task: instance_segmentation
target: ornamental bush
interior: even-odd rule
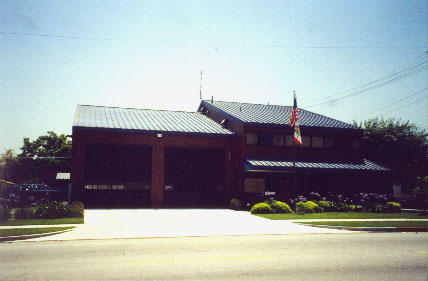
[[[5,206],[0,205],[0,221],[4,221],[8,220],[11,216],[11,209]]]
[[[45,219],[64,218],[68,217],[83,218],[84,216],[84,206],[82,202],[76,201],[69,205],[67,202],[48,201],[43,204],[32,207],[29,212],[31,218],[38,219]]]
[[[318,205],[312,201],[308,201],[306,202],[298,202],[296,205],[296,212],[301,213],[313,213],[321,211]]]
[[[292,213],[292,211],[289,205],[283,202],[279,201],[273,201],[270,206],[271,206],[272,210],[276,213]]]
[[[401,204],[394,202],[387,202],[386,206],[386,210],[385,210],[386,212],[395,213],[400,213],[401,211]]]
[[[74,218],[83,218],[84,216],[84,205],[82,202],[78,201],[73,201],[71,204],[67,205],[67,217]]]
[[[269,214],[273,213],[273,211],[269,204],[265,203],[256,203],[251,209],[251,213],[254,214]]]
[[[27,219],[31,218],[30,213],[30,209],[28,208],[17,208],[15,212],[15,219]]]
[[[230,202],[230,209],[235,210],[240,210],[242,208],[242,204],[241,200],[240,200],[236,198],[232,198]]]
[[[330,211],[330,206],[329,202],[325,201],[319,201],[318,204],[319,207],[321,212],[326,212]]]

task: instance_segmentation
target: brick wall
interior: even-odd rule
[[[72,196],[74,200],[83,200],[85,179],[85,150],[87,145],[113,145],[148,146],[152,147],[152,166],[151,189],[151,201],[152,207],[163,207],[165,160],[165,149],[170,148],[203,149],[215,149],[224,151],[225,155],[225,199],[227,200],[230,193],[233,187],[233,173],[229,159],[230,145],[230,140],[232,136],[206,136],[176,135],[164,134],[159,138],[157,134],[153,134],[117,131],[89,130],[85,129],[73,128],[73,138],[72,157],[71,178],[73,189]]]

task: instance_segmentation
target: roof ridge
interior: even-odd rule
[[[285,105],[269,104],[254,103],[244,102],[228,101],[213,100],[215,101],[213,102],[217,102],[232,103],[240,104],[253,105],[257,105],[268,106],[272,106],[289,107],[293,107],[290,105]],[[211,100],[205,100],[203,101],[210,103],[211,105]]]
[[[199,112],[190,111],[178,110],[174,110],[156,109],[145,108],[127,107],[108,106],[100,105],[81,104],[77,104],[78,106],[91,107],[105,108],[122,109],[131,109],[140,110],[153,111],[168,112],[172,112],[191,113],[201,113]]]

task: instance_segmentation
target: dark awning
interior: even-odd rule
[[[296,171],[330,172],[337,171],[353,172],[357,171],[366,172],[372,171],[377,172],[386,172],[391,170],[369,160],[365,159],[360,163],[350,163],[328,162],[308,162],[296,161]],[[293,171],[293,161],[283,160],[266,160],[246,159],[244,162],[244,170],[248,172],[258,172],[269,171],[276,172],[287,171]]]

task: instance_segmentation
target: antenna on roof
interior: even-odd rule
[[[201,68],[200,77],[200,100],[202,100],[202,75],[203,73]]]

